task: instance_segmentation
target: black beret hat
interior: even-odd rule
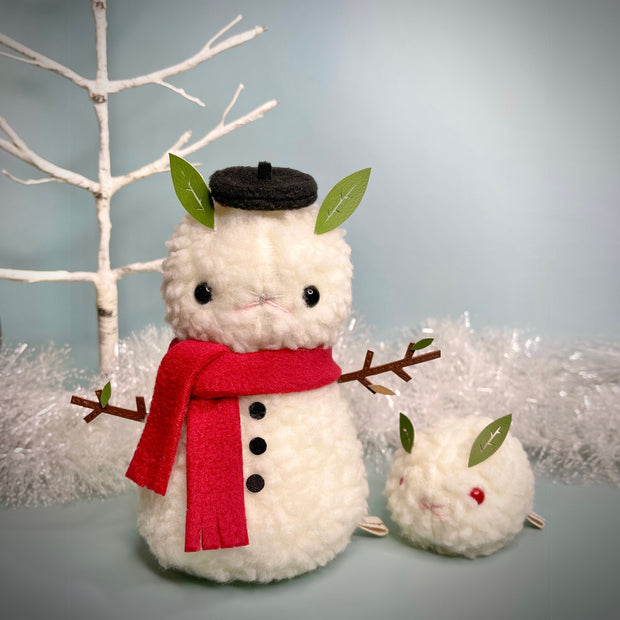
[[[226,206],[249,210],[280,210],[295,209],[307,206],[315,202],[317,198],[317,185],[313,177],[305,173],[290,168],[278,167],[272,167],[269,162],[260,162],[257,167],[243,166],[231,167],[214,172],[210,178],[209,185],[213,199],[219,203]]]

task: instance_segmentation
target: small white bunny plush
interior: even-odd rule
[[[443,418],[414,436],[413,427],[406,416],[401,413],[401,441],[404,445],[396,453],[388,476],[384,492],[392,518],[400,527],[403,535],[417,546],[449,555],[460,555],[471,558],[491,554],[505,545],[519,533],[526,517],[532,508],[534,495],[534,475],[520,441],[508,433],[512,416],[506,416],[495,421],[474,415],[462,418]]]
[[[348,406],[336,382],[341,373],[330,352],[350,312],[352,265],[343,232],[335,228],[342,219],[342,212],[318,210],[314,178],[297,171],[269,166],[227,168],[212,175],[209,191],[189,163],[171,157],[176,192],[189,213],[168,242],[169,254],[164,262],[162,291],[168,320],[177,336],[160,367],[149,417],[127,475],[143,488],[138,505],[138,529],[161,564],[217,581],[269,581],[292,577],[325,564],[346,547],[358,522],[366,515],[367,483],[361,448]]]

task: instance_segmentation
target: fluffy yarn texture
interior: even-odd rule
[[[186,468],[187,438],[181,438],[165,497],[143,488],[138,510],[138,528],[161,564],[219,581],[243,580],[264,582],[291,577],[325,564],[347,545],[358,521],[365,515],[367,487],[361,447],[347,402],[340,394],[338,384],[283,395],[276,387],[265,395],[244,391],[239,399],[244,480],[249,481],[245,494],[248,546],[184,553],[184,531],[187,501]],[[331,347],[350,312],[352,268],[349,249],[340,230],[315,236],[316,205],[292,211],[267,211],[261,214],[224,207],[215,202],[215,230],[210,230],[186,216],[168,243],[169,253],[163,265],[163,295],[168,321],[179,339],[205,340],[225,345],[236,353],[269,352],[279,349],[317,349]],[[251,447],[258,439],[263,449],[256,451]],[[264,416],[254,416],[259,402]]]
[[[169,254],[164,263],[162,292],[166,309],[166,319],[179,339],[207,340],[224,344],[236,352],[256,351],[261,349],[312,348],[323,345],[327,346],[336,341],[350,312],[352,266],[350,260],[350,249],[344,240],[344,231],[336,230],[319,236],[313,233],[318,208],[308,207],[294,211],[268,211],[260,214],[221,206],[216,203],[215,231],[208,230],[189,216],[185,217],[167,243]],[[212,292],[213,300],[203,305],[196,302],[194,291],[199,283],[206,283]],[[303,292],[309,286],[317,287],[322,300],[314,307],[309,307],[304,303]]]
[[[162,566],[180,568],[187,572],[218,581],[240,580],[265,582],[292,577],[326,564],[347,546],[357,523],[366,513],[367,486],[360,445],[355,438],[355,429],[348,407],[336,384],[304,393],[239,398],[242,427],[242,445],[247,446],[253,437],[263,437],[268,444],[265,454],[253,455],[244,450],[244,479],[256,473],[265,479],[265,488],[260,492],[246,495],[246,512],[249,546],[184,554],[186,489],[185,480],[185,438],[183,434],[165,498],[147,490],[141,490],[138,508],[138,528]],[[260,420],[250,417],[250,405],[257,400],[266,405],[266,416]]]
[[[248,545],[245,510],[240,414],[238,396],[266,392],[282,394],[316,389],[335,382],[341,374],[339,367],[333,362],[330,349],[263,351],[243,354],[233,353],[223,345],[193,340],[173,342],[159,369],[152,404],[140,442],[127,472],[129,478],[161,495],[165,495],[183,425],[186,419],[187,502],[185,551],[196,551]],[[260,455],[267,449],[263,438],[253,438],[249,443],[260,441],[261,448],[250,451]]]
[[[450,555],[462,555],[470,558],[493,553],[512,540],[522,528],[525,517],[532,508],[534,493],[534,477],[526,455],[519,441],[509,434],[497,452],[484,461],[472,467],[468,467],[469,454],[474,440],[491,419],[477,416],[469,416],[462,418],[442,418],[425,430],[416,433],[415,442],[410,454],[401,448],[396,452],[384,491],[392,518],[400,527],[403,534],[416,545]],[[478,494],[479,502],[471,496]]]

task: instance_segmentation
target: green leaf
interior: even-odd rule
[[[210,228],[214,228],[214,210],[213,203],[209,189],[201,174],[187,161],[171,153],[169,153],[170,171],[175,192],[182,205],[191,216],[199,222]]]
[[[339,181],[328,193],[323,201],[318,214],[315,227],[315,234],[321,234],[327,232],[339,226],[351,216],[363,198],[368,182],[371,170],[367,167],[352,174]]]
[[[416,351],[426,348],[431,345],[434,340],[434,338],[424,338],[415,343],[411,348],[411,350]]]
[[[403,447],[406,452],[410,454],[412,450],[414,444],[414,440],[415,434],[413,425],[410,419],[406,415],[401,412],[400,415],[399,428],[400,426],[400,440]]]
[[[474,441],[471,450],[469,460],[468,467],[474,466],[482,462],[487,459],[497,451],[504,441],[507,436],[512,420],[512,415],[508,414],[492,422],[484,428]]]
[[[108,381],[103,388],[101,393],[100,400],[99,398],[100,402],[102,408],[105,408],[109,401],[111,396],[111,385],[109,381]]]

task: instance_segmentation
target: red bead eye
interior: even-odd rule
[[[477,487],[476,487],[471,490],[470,495],[479,505],[484,501],[485,497],[483,490]]]
[[[399,481],[399,485],[402,486],[404,482],[404,477],[401,477]]]

